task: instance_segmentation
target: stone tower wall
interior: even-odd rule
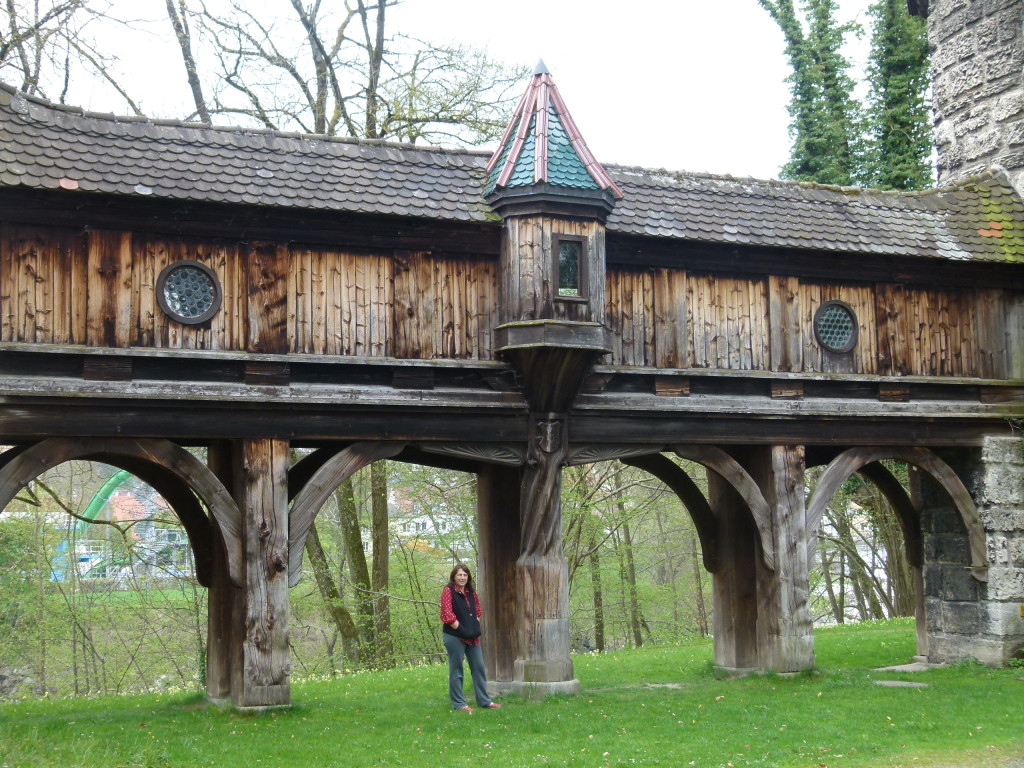
[[[1024,195],[1024,0],[932,0],[928,5],[929,38],[932,51],[933,81],[933,105],[935,112],[935,138],[938,154],[938,182],[943,185],[972,176],[994,165],[1005,168],[1018,191]]]

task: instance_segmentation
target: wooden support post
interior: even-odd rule
[[[775,446],[756,448],[749,469],[751,475],[759,484],[772,512],[773,533],[776,555],[776,570],[768,570],[758,557],[756,562],[758,611],[757,629],[758,667],[764,671],[793,672],[814,668],[813,630],[809,604],[808,530],[805,509],[805,458],[803,446]]]
[[[516,560],[520,552],[520,517],[522,482],[522,469],[486,464],[477,479],[478,530],[479,544],[478,589],[481,593],[484,607],[483,630],[483,646],[488,679],[488,690],[492,697],[513,689],[514,666],[517,655],[517,637]]]
[[[288,629],[288,538],[287,477],[288,443],[280,440],[256,439],[212,446],[210,450],[210,466],[225,480],[242,512],[243,586],[235,588],[226,577],[226,565],[219,565],[220,550],[214,560],[214,580],[210,590],[207,687],[210,698],[223,699],[229,694],[236,708],[259,708],[290,704]]]
[[[708,471],[709,498],[717,523],[717,568],[713,575],[713,600],[714,664],[724,674],[754,671],[757,667],[757,613],[758,609],[755,570],[755,562],[761,559],[756,545],[758,534],[753,518],[745,503],[729,482],[716,473]]]
[[[565,419],[534,417],[531,431],[530,463],[523,471],[521,506],[521,553],[515,564],[518,619],[517,657],[514,666],[514,690],[527,698],[539,698],[552,694],[574,694],[579,692],[579,682],[575,678],[570,654],[568,568],[562,553],[560,496],[562,467],[568,451]]]
[[[224,548],[219,532],[215,531],[212,558],[212,576],[208,596],[208,624],[206,658],[206,687],[208,699],[220,703],[226,703],[231,696],[232,670],[241,664],[241,648],[236,626],[238,622],[235,607],[241,605],[241,591],[230,582]]]
[[[245,575],[242,591],[244,604],[242,633],[242,664],[232,671],[232,698],[236,707],[247,708],[290,704],[288,628],[288,514],[287,495],[288,442],[280,440],[241,440],[237,502],[243,514],[242,536],[244,549]]]
[[[207,697],[218,703],[226,703],[231,695],[232,670],[241,664],[241,648],[239,634],[234,630],[238,621],[235,615],[235,607],[241,605],[243,592],[230,581],[224,544],[217,523],[213,521],[213,529],[211,581],[208,594],[208,624],[206,658],[206,681]],[[209,445],[207,461],[211,469],[229,491],[233,492],[232,443],[221,441]]]

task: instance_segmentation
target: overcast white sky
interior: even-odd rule
[[[495,58],[531,66],[543,59],[593,153],[602,162],[773,179],[789,155],[787,66],[781,32],[756,0],[511,0],[411,0],[395,19],[422,37],[472,43],[487,47]],[[867,28],[866,10],[871,0],[838,0],[842,20],[860,19]],[[866,43],[850,51],[858,58],[866,57]]]
[[[454,42],[488,49],[493,58],[530,67],[543,58],[591,149],[602,162],[763,178],[775,177],[788,155],[788,70],[780,31],[756,0],[501,0],[405,0],[391,14],[391,30],[441,42]],[[145,78],[150,96],[142,105],[149,114],[169,114],[158,106],[163,99],[189,103],[183,70],[160,71],[138,66],[126,50],[122,55],[128,69]],[[144,8],[162,21],[157,29],[161,37],[170,37],[162,0],[130,0],[132,9],[141,14]],[[867,26],[866,10],[871,0],[839,0],[841,20],[858,19]],[[105,103],[111,96],[84,91],[84,108],[125,113],[123,104]],[[287,12],[287,0],[257,0],[262,9],[280,3]],[[853,58],[864,59],[867,41],[850,50]],[[173,50],[166,60],[181,65]]]

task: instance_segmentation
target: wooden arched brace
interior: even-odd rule
[[[971,558],[971,574],[980,581],[988,581],[985,533],[976,507],[967,489],[952,469],[932,452],[924,448],[876,447],[862,447],[846,450],[832,461],[819,479],[818,484],[807,505],[807,516],[809,532],[817,531],[828,503],[847,477],[867,465],[885,459],[895,459],[914,465],[931,476],[946,492],[958,511],[967,531]]]
[[[167,440],[143,438],[52,438],[40,442],[23,451],[0,469],[0,511],[4,508],[18,492],[46,470],[71,460],[102,456],[105,462],[120,466],[126,457],[133,466],[138,462],[161,468],[194,492],[210,511],[218,525],[225,544],[231,581],[238,587],[242,582],[241,515],[233,499],[213,473],[198,459],[179,446]],[[129,466],[121,466],[129,471],[133,471]]]
[[[661,454],[643,455],[619,459],[625,464],[644,470],[663,482],[679,497],[694,523],[702,549],[704,567],[710,572],[715,572],[717,565],[716,524],[714,513],[701,490],[685,471],[669,458]]]
[[[291,505],[289,516],[289,586],[295,586],[301,577],[302,559],[305,541],[319,511],[332,492],[358,470],[378,460],[390,458],[401,452],[405,444],[400,442],[361,442],[344,448],[322,464],[296,495]]]
[[[919,568],[923,567],[923,544],[920,523],[920,511],[913,503],[908,493],[895,476],[882,464],[876,461],[865,465],[857,471],[879,489],[892,505],[903,532],[908,561],[913,566]]]
[[[11,461],[30,447],[30,445],[22,445],[18,446],[15,446],[0,454],[0,470]],[[1,512],[4,507],[0,507]]]
[[[809,468],[826,465],[834,459],[842,452],[841,448],[830,446],[805,446],[805,468]]]
[[[745,502],[750,510],[759,534],[762,550],[762,557],[765,567],[772,571],[776,570],[776,563],[771,510],[759,487],[746,470],[732,457],[723,450],[714,446],[702,445],[676,445],[673,449],[681,458],[699,463],[721,476],[740,496]]]
[[[340,444],[319,448],[306,455],[288,469],[288,495],[289,503],[293,500],[319,469],[334,456],[351,443],[340,443]]]
[[[97,454],[83,457],[84,459],[100,461],[128,471],[152,487],[170,506],[179,518],[188,538],[193,552],[197,581],[204,587],[211,586],[212,570],[212,550],[215,539],[211,521],[189,485],[162,467],[133,457]]]

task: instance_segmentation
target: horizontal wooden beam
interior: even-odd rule
[[[292,441],[294,445],[317,446],[340,441],[372,440],[439,441],[474,443],[526,442],[528,417],[525,409],[377,405],[358,402],[311,405],[288,403],[222,401],[154,402],[88,398],[0,398],[0,443],[11,444],[62,435],[146,437],[155,434],[190,444],[204,444],[214,440],[261,436]],[[915,418],[909,415],[881,417],[852,414],[843,417],[791,414],[781,417],[643,409],[632,411],[574,411],[569,422],[570,440],[575,444],[667,445],[676,443],[729,445],[800,444],[815,446],[891,445],[916,446],[978,446],[986,435],[1012,435],[1010,424],[1003,418]]]
[[[574,413],[570,428],[570,438],[573,443],[609,441],[625,444],[665,444],[678,443],[730,445],[800,444],[814,446],[887,445],[922,446],[980,446],[985,435],[1011,435],[1011,428],[1005,420],[973,420],[955,419],[939,420],[904,418],[883,419],[862,417],[842,418],[767,418],[689,414],[620,413],[610,414]]]
[[[331,211],[273,209],[266,207],[189,201],[146,200],[105,195],[72,195],[22,188],[14,190],[0,190],[0,205],[7,220],[30,224],[99,228],[241,240],[268,240],[330,245],[346,248],[399,249],[497,257],[500,245],[501,222],[459,222]]]
[[[527,438],[527,415],[524,409],[503,409],[367,406],[356,399],[348,405],[310,407],[294,404],[276,407],[255,401],[153,402],[85,398],[19,399],[0,397],[0,444],[20,443],[28,440],[67,435],[107,436],[160,436],[190,444],[204,444],[214,440],[263,437],[290,440],[299,445],[313,446],[344,441],[384,439],[422,442],[441,440],[464,442],[524,442]]]
[[[780,248],[703,243],[670,238],[650,238],[608,231],[606,243],[606,257],[609,268],[679,267],[684,262],[687,270],[739,274],[778,274],[834,282],[838,280],[900,282],[910,284],[947,285],[1018,289],[1024,287],[1024,272],[1018,264],[984,261],[970,262],[930,257],[896,256],[881,254],[840,254],[810,249]]]

